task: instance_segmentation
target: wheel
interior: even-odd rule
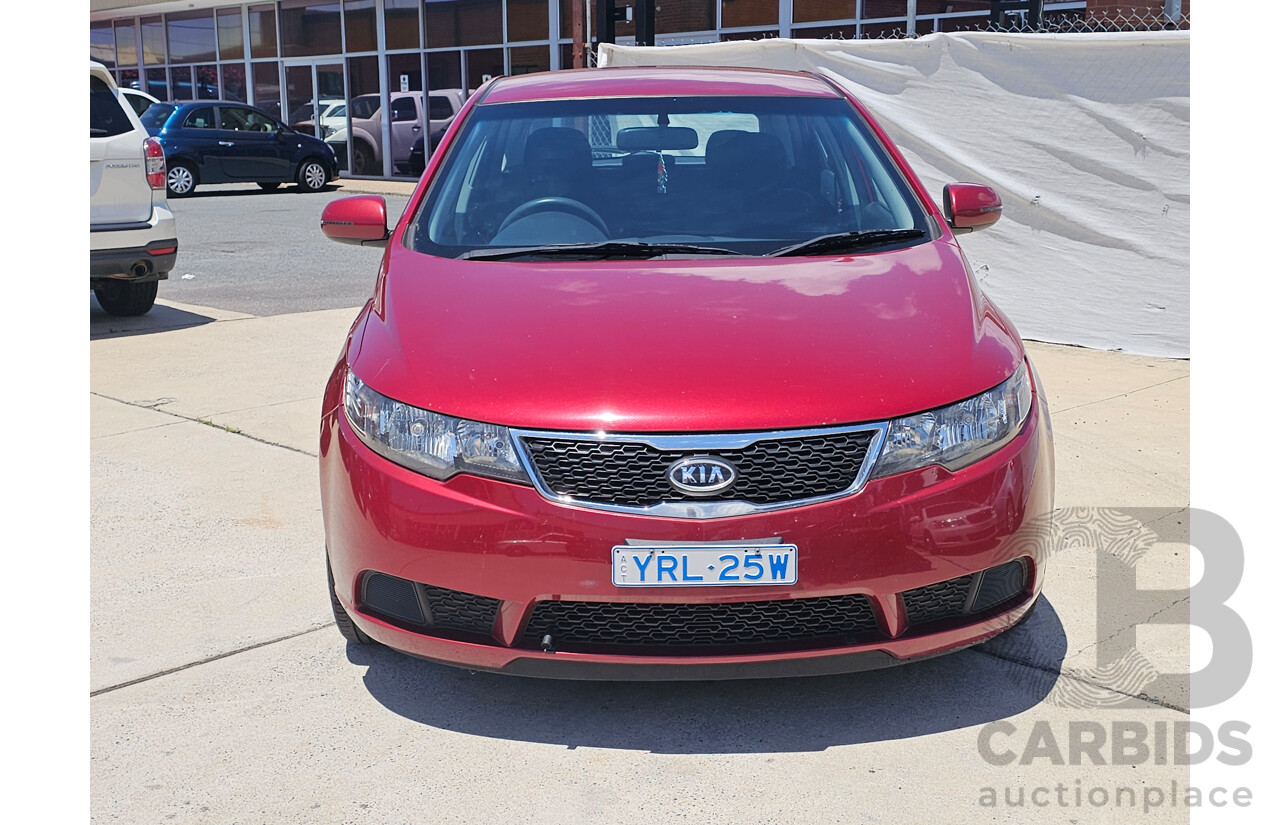
[[[360,175],[368,175],[375,174],[375,159],[371,150],[362,143],[358,142],[354,145],[353,154],[353,174]]]
[[[364,645],[375,643],[373,639],[360,630],[351,620],[335,593],[335,582],[326,551],[326,565],[329,595],[336,626],[343,637],[351,643]]]
[[[329,181],[328,169],[321,161],[314,159],[306,159],[300,165],[297,178],[299,186],[304,190],[310,192],[316,192],[322,190]]]
[[[546,211],[558,211],[575,213],[588,220],[592,223],[607,237],[610,233],[608,228],[603,219],[590,207],[579,201],[570,198],[553,196],[533,199],[515,208],[503,221],[498,228],[499,233],[516,221],[531,214]]]
[[[195,170],[184,162],[177,162],[169,166],[166,179],[167,189],[169,197],[183,197],[191,194],[199,181]]]
[[[141,282],[117,281],[106,281],[92,289],[99,303],[106,312],[114,316],[137,316],[145,314],[153,307],[158,291],[158,281]]]
[[[276,181],[272,182],[258,182],[257,184],[262,190],[272,191],[277,189],[281,186],[281,182]]]

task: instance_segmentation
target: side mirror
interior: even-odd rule
[[[385,247],[390,235],[387,225],[387,207],[383,197],[375,195],[357,195],[334,200],[324,208],[321,218],[321,230],[329,238],[339,242],[357,245]]]
[[[1002,211],[1002,203],[998,194],[990,187],[984,185],[971,183],[952,183],[943,187],[943,211],[948,224],[957,232],[969,232],[989,227],[998,221]]]

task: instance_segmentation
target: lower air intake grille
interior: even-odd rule
[[[545,635],[551,635],[555,648],[567,650],[600,647],[626,648],[632,654],[647,648],[672,653],[700,654],[715,650],[727,651],[750,646],[791,644],[801,648],[825,641],[835,644],[849,644],[856,635],[875,632],[878,628],[869,600],[864,594],[806,599],[710,604],[613,603],[550,601],[538,603],[522,637],[526,646],[537,646]]]
[[[492,633],[500,604],[500,600],[419,583],[373,571],[365,577],[361,607],[363,611],[419,632],[451,631],[488,636]],[[428,611],[424,616],[423,604]]]
[[[1025,559],[1018,559],[992,568],[903,592],[902,597],[909,625],[913,626],[982,613],[1012,600],[1024,593],[1027,583],[1027,567]]]

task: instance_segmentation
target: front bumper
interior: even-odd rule
[[[852,496],[804,507],[703,521],[603,512],[549,502],[530,487],[464,475],[440,483],[388,462],[362,445],[340,411],[341,363],[327,389],[321,431],[321,490],[328,550],[338,597],[356,625],[374,640],[417,657],[469,668],[543,677],[617,679],[701,679],[824,674],[875,668],[947,652],[984,641],[1017,623],[1030,609],[1042,586],[1047,522],[1053,506],[1053,457],[1047,415],[1037,396],[1025,430],[1001,450],[953,474],[937,467],[872,481]],[[549,602],[611,603],[611,616],[629,606],[713,605],[755,609],[754,603],[793,600],[834,600],[849,596],[865,598],[874,621],[849,636],[756,645],[674,649],[541,642],[534,620],[539,605]],[[774,538],[797,546],[798,581],[793,585],[711,587],[619,588],[611,581],[611,548],[631,540],[662,542],[729,542]],[[375,578],[381,585],[404,581],[405,593],[417,592],[428,616],[427,593],[492,605],[492,622],[466,632],[408,622],[368,608],[366,586]],[[1014,593],[988,609],[973,609],[981,571],[1011,568],[1023,571]],[[949,592],[966,605],[964,610],[921,613],[920,602]]]

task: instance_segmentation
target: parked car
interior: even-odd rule
[[[90,61],[90,286],[103,310],[115,316],[136,316],[150,311],[158,294],[158,282],[167,278],[176,261],[178,246],[175,220],[165,198],[166,165],[160,142],[150,137],[104,65]]]
[[[147,92],[135,89],[125,87],[119,89],[121,96],[133,109],[139,117],[154,103],[160,102],[160,100]]]
[[[170,197],[188,196],[201,184],[237,182],[255,182],[264,189],[276,189],[281,183],[293,181],[304,191],[320,191],[338,175],[336,159],[331,148],[321,140],[286,126],[262,110],[243,104],[225,101],[196,101],[192,102],[155,104],[143,115],[142,122],[163,148],[168,167],[167,187]]]
[[[420,177],[425,171],[427,155],[425,149],[426,140],[420,136],[415,141],[410,151],[407,166],[409,173],[414,177]],[[433,131],[430,135],[430,148],[433,153],[437,149],[447,127]]]
[[[347,144],[351,144],[353,173],[357,175],[380,175],[383,171],[381,98],[377,93],[353,97],[349,110],[350,118],[349,130],[342,127],[326,138],[341,158],[345,156]],[[392,121],[390,125],[393,174],[414,174],[411,156],[415,142],[422,136],[423,91],[391,93]],[[427,96],[427,134],[442,134],[465,103],[466,97],[462,89],[444,89],[430,91]]]
[[[346,127],[346,102],[342,99],[323,99],[319,101],[321,133],[319,137],[324,139],[338,130]],[[305,134],[315,134],[315,121],[314,108],[311,103],[301,105],[294,113],[290,123],[292,127]]]
[[[441,146],[443,160],[418,186],[393,231],[381,196],[336,199],[322,213],[321,230],[335,241],[385,247],[373,297],[356,319],[323,394],[319,463],[331,603],[339,631],[353,645],[375,642],[436,662],[513,674],[571,678],[707,679],[844,672],[916,660],[984,641],[1028,617],[1044,582],[1047,543],[1041,540],[1055,497],[1052,434],[1040,383],[1014,325],[983,293],[956,239],[998,221],[1001,198],[985,184],[950,183],[937,206],[883,129],[843,87],[820,75],[742,69],[622,68],[496,78]]]

